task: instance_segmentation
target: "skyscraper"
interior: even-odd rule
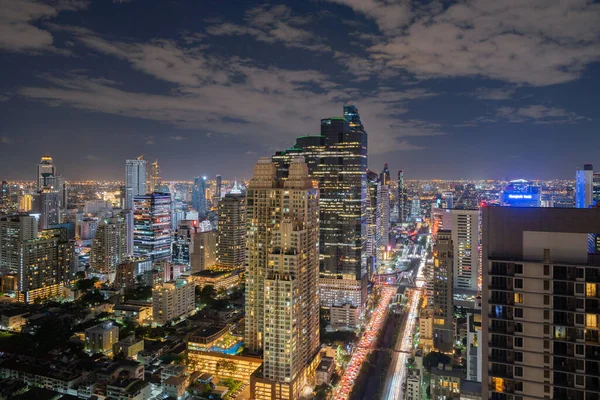
[[[389,167],[387,162],[385,162],[384,165],[384,167],[380,175],[380,181],[381,181],[383,185],[389,185],[391,180],[390,175]]]
[[[0,206],[4,209],[8,209],[10,205],[11,201],[10,200],[10,187],[7,181],[3,180],[0,185]]]
[[[404,183],[404,171],[399,169],[398,174],[398,179],[397,184],[398,196],[399,222],[402,223],[407,222],[408,216],[408,206],[407,208],[408,199],[405,188]]]
[[[367,174],[367,200],[366,213],[367,217],[366,230],[366,253],[368,269],[369,274],[373,274],[377,265],[378,254],[380,246],[380,241],[381,223],[379,202],[380,196],[378,195],[379,181],[379,176],[374,172],[368,169]]]
[[[218,266],[230,268],[240,268],[244,266],[246,246],[245,238],[246,236],[246,201],[244,195],[228,194],[221,199],[218,205],[218,229],[216,257]]]
[[[321,301],[323,306],[338,307],[349,303],[354,307],[364,305],[366,301],[367,271],[366,238],[367,212],[367,135],[361,122],[357,108],[353,105],[345,105],[344,110],[344,118],[336,117],[321,120],[321,134],[317,136],[304,136],[298,138],[293,148],[277,152],[272,158],[277,164],[278,176],[285,177],[291,160],[299,156],[304,157],[312,178],[318,182],[320,193],[320,267]]]
[[[127,256],[127,223],[123,215],[110,218],[101,218],[92,241],[92,245],[90,255],[90,267],[102,273],[113,274],[116,272],[117,266],[125,260]]]
[[[454,344],[453,305],[453,253],[452,232],[447,230],[439,230],[433,247],[434,259],[433,286],[433,337],[433,342],[434,348],[438,351],[446,353],[452,353]]]
[[[70,279],[74,261],[74,242],[67,240],[67,234],[66,229],[61,228],[57,229],[42,230],[37,238],[20,241],[18,246],[19,260],[17,275],[18,288],[17,301],[29,303],[39,298],[44,299],[59,296],[62,292],[62,288]]]
[[[592,164],[585,164],[583,170],[578,170],[576,173],[576,184],[575,191],[576,189],[575,208],[588,208],[594,204],[593,189],[593,177],[594,173]]]
[[[199,220],[205,219],[207,215],[206,187],[206,177],[204,176],[202,177],[196,177],[194,181],[194,185],[192,189],[192,207],[198,212],[198,216]]]
[[[162,182],[161,181],[160,168],[157,159],[150,165],[150,173],[148,174],[147,185],[147,192],[150,193],[161,190],[161,186]]]
[[[188,270],[191,265],[191,256],[194,250],[194,244],[195,232],[198,221],[183,220],[178,222],[178,228],[173,240],[172,255],[172,259],[174,263],[187,266],[186,270]]]
[[[480,252],[479,249],[479,210],[452,209],[452,231],[454,275],[453,288],[461,290],[478,291],[479,261]]]
[[[134,209],[134,196],[144,195],[147,193],[146,186],[146,161],[144,160],[143,155],[134,160],[126,160],[125,198],[125,209],[132,210]]]
[[[378,251],[379,251],[378,258],[383,260],[383,255],[387,250],[389,243],[390,221],[390,196],[389,185],[383,183],[385,179],[385,174],[381,173],[384,180],[380,179],[378,187],[378,203],[380,218],[379,246]]]
[[[48,156],[43,156],[40,162],[37,166],[37,185],[36,189],[41,190],[45,188],[50,186],[54,186],[54,177],[56,173],[52,157]]]
[[[541,192],[540,187],[529,181],[522,179],[511,180],[501,195],[501,206],[524,207],[541,207]],[[461,207],[463,202],[459,201],[456,207]],[[477,205],[473,204],[465,208],[473,208]]]
[[[309,369],[319,350],[319,309],[318,292],[319,192],[313,185],[305,163],[301,158],[291,162],[287,179],[283,181],[277,178],[276,166],[267,158],[262,158],[255,167],[254,176],[247,187],[248,255],[246,285],[246,345],[251,351],[263,353],[263,366],[251,376],[251,391],[256,399],[297,399],[311,374]]]
[[[216,186],[215,195],[218,200],[221,199],[222,195],[222,179],[221,175],[217,175],[216,178]]]
[[[46,188],[34,194],[33,199],[32,210],[39,215],[39,229],[48,229],[53,226],[58,224],[61,222],[60,203],[60,196],[59,192],[50,188]]]
[[[196,227],[193,242],[193,251],[191,255],[191,272],[194,273],[199,272],[212,267],[216,264],[216,252],[217,234],[214,230],[200,231]]]
[[[0,216],[0,274],[17,274],[20,264],[19,244],[24,241],[36,239],[38,232],[38,222],[36,218],[27,214],[15,214],[17,215]]]
[[[482,398],[502,400],[513,398],[597,399],[600,386],[600,310],[599,306],[600,248],[597,234],[600,230],[600,209],[483,207],[482,214],[483,287],[482,306]]]
[[[169,193],[154,192],[150,194],[138,196],[134,197],[134,230],[133,234],[134,250],[135,257],[143,256],[150,257],[153,262],[169,259],[171,255],[172,238],[171,231],[171,215],[170,211],[171,205],[171,197]]]

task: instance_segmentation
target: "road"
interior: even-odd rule
[[[334,390],[333,395],[333,399],[338,400],[347,399],[352,391],[355,380],[367,355],[371,352],[371,348],[375,346],[378,333],[380,332],[388,311],[388,307],[397,289],[394,287],[383,287],[380,300],[372,314],[371,318],[353,353],[346,369],[338,385]]]
[[[411,356],[410,352],[413,348],[413,337],[418,317],[420,298],[423,284],[422,277],[423,271],[426,261],[426,255],[424,251],[417,273],[417,288],[413,289],[412,293],[407,306],[407,311],[402,331],[395,346],[395,350],[386,380],[384,391],[382,398],[384,400],[403,400],[404,396],[404,391],[402,387],[406,377],[406,365],[407,359]]]

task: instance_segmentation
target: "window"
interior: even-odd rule
[[[521,337],[515,337],[514,340],[514,346],[517,347],[522,348],[523,346],[523,338]]]
[[[578,355],[585,355],[585,349],[584,345],[580,344],[577,344],[575,348],[575,353]]]
[[[577,268],[577,278],[582,279],[584,279],[585,275],[585,269],[583,268]]]
[[[586,314],[586,327],[591,327],[596,328],[597,326],[597,315],[595,314]]]
[[[514,376],[522,377],[523,375],[523,368],[521,367],[515,367],[514,370]]]
[[[550,281],[546,280],[544,280],[544,289],[545,291],[549,291],[550,289]]]
[[[523,324],[519,322],[518,322],[516,323],[515,324],[515,332],[522,333],[523,331]]]
[[[548,310],[544,310],[544,318],[545,320],[549,320],[550,318],[550,311]]]
[[[544,349],[550,349],[550,341],[546,340],[544,340]]]
[[[550,356],[548,355],[544,355],[544,362],[545,364],[549,364],[550,362]]]
[[[550,274],[550,266],[548,265],[544,265],[543,270],[545,276],[549,276]]]
[[[544,334],[548,334],[550,333],[550,329],[549,325],[544,325]]]
[[[584,292],[584,284],[582,283],[577,283],[575,286],[575,293],[579,294],[583,294]]]
[[[575,378],[576,378],[575,383],[578,386],[584,386],[584,376],[582,375],[576,375]]]
[[[514,282],[514,287],[517,289],[523,289],[523,279],[515,279]]]
[[[523,318],[523,309],[521,308],[515,308],[514,311],[514,316],[518,318]]]
[[[546,393],[550,393],[550,386],[544,386],[544,392]]]
[[[589,297],[596,297],[596,284],[594,283],[586,283],[586,296]]]
[[[523,293],[514,293],[514,303],[518,304],[522,304],[523,302]]]
[[[583,298],[576,298],[576,308],[579,309],[584,309],[584,303],[585,303]],[[582,322],[581,322],[582,324],[584,323]]]
[[[579,371],[585,371],[585,361],[581,359],[577,359],[576,362],[576,369]]]
[[[544,370],[544,378],[546,379],[550,379],[550,371],[548,370]]]
[[[545,295],[544,298],[544,305],[549,305],[550,303],[550,296]]]
[[[575,323],[579,325],[583,325],[584,323],[584,314],[576,314],[575,317]]]
[[[516,362],[523,362],[523,353],[521,352],[516,352],[514,353],[515,357],[514,358]]]
[[[521,264],[515,264],[515,273],[518,274],[523,274],[523,265]]]

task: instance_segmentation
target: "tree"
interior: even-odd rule
[[[429,371],[433,367],[437,367],[441,363],[445,365],[451,362],[451,358],[445,354],[438,352],[431,352],[425,356],[423,360],[423,366]]]
[[[96,277],[94,277],[90,279],[81,279],[76,282],[75,287],[77,289],[83,291],[87,291],[95,287],[95,284],[100,280]]]
[[[213,301],[214,303],[217,293],[213,285],[206,285],[200,290],[199,294],[199,298],[201,303],[210,305]]]

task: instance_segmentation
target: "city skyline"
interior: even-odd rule
[[[378,171],[386,160],[394,170],[404,169],[407,179],[571,178],[582,163],[600,163],[593,151],[600,142],[595,107],[600,91],[598,56],[600,8],[593,1],[579,0],[559,3],[530,0],[514,8],[485,0],[439,6],[375,1],[290,2],[269,4],[240,2],[238,7],[215,1],[202,2],[202,8],[190,0],[174,1],[163,7],[159,2],[134,0],[117,2],[6,0],[7,12],[0,25],[7,33],[0,43],[0,54],[4,68],[0,98],[0,147],[5,150],[0,161],[0,178],[30,179],[29,167],[47,153],[52,156],[67,180],[98,179],[122,179],[122,160],[146,154],[148,160],[159,159],[164,180],[191,179],[198,175],[250,176],[254,160],[292,142],[297,135],[318,133],[320,119],[339,115],[340,106],[350,101],[357,104],[371,140],[369,167]],[[569,14],[569,24],[560,23],[559,16]],[[110,31],[103,18],[112,15]],[[484,17],[489,9],[494,11],[491,18]]]

